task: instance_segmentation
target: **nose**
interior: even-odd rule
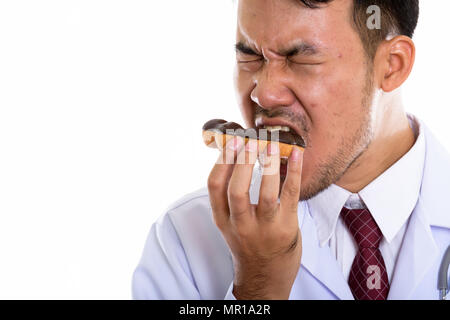
[[[282,66],[271,65],[271,63],[267,63],[254,77],[254,87],[251,93],[251,97],[252,101],[259,105],[261,108],[268,109],[278,108],[284,106],[289,106],[293,104],[295,100],[295,97],[293,93],[289,88],[287,83],[288,81]]]

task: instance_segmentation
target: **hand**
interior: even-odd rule
[[[231,251],[235,272],[233,294],[238,299],[288,299],[294,281],[300,266],[302,247],[297,212],[300,190],[303,153],[299,148],[294,148],[288,162],[287,176],[280,192],[280,159],[278,143],[270,143],[264,152],[258,149],[257,143],[252,139],[243,147],[244,140],[238,136],[228,142],[208,178],[208,189],[215,223],[223,235]],[[263,160],[263,171],[258,204],[253,206],[250,202],[249,191],[254,164],[259,155]]]

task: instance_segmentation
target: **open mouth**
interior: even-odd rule
[[[283,125],[271,125],[261,124],[256,126],[256,130],[266,130],[268,138],[267,140],[278,141],[282,143],[299,146],[299,147],[306,148],[306,144],[304,138],[294,129],[289,126]],[[272,139],[272,137],[274,134],[276,138]]]
[[[298,134],[297,131],[288,126],[282,125],[265,125],[264,124],[257,126],[257,130],[265,129],[271,135],[276,132],[279,138],[278,141],[301,146],[306,147],[303,137]],[[281,179],[285,179],[287,174],[288,158],[284,157],[281,157],[280,162],[280,175]]]

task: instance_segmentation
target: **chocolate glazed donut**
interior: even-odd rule
[[[294,133],[282,131],[271,132],[267,130],[259,130],[254,128],[246,129],[234,122],[230,122],[220,119],[214,119],[205,123],[202,128],[202,134],[204,143],[208,146],[214,148],[222,149],[227,142],[229,140],[236,136],[239,136],[245,139],[246,144],[250,138],[257,141],[260,149],[264,149],[269,142],[279,142],[280,156],[287,159],[290,155],[294,146],[298,147],[303,150],[307,147],[302,137]]]

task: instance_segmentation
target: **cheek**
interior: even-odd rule
[[[304,102],[311,122],[311,137],[313,146],[320,154],[324,154],[329,148],[328,153],[335,150],[337,146],[347,134],[353,132],[355,127],[358,127],[365,109],[362,105],[364,93],[364,88],[366,81],[364,70],[356,70],[349,72],[342,69],[327,72],[310,82],[308,88],[304,91],[307,95]]]
[[[362,96],[366,77],[359,75],[352,76],[344,74],[339,76],[335,74],[331,74],[322,78],[310,89],[311,100],[314,101],[312,109],[323,115],[326,115],[332,117],[345,117],[345,115],[351,114],[361,109]]]
[[[360,105],[362,92],[366,82],[366,66],[363,59],[360,58],[358,53],[354,59],[348,59],[340,58],[330,61],[323,66],[315,67],[311,69],[292,69],[292,75],[295,80],[295,89],[299,96],[303,96],[307,105],[313,110],[317,109],[320,114],[332,112],[337,113],[346,113],[354,107]],[[348,53],[347,56],[352,56]]]
[[[317,97],[314,103],[309,104],[308,112],[312,120],[309,134],[310,140],[310,147],[305,151],[304,158],[304,172],[302,178],[306,184],[312,183],[318,174],[317,170],[325,165],[329,165],[335,159],[342,159],[339,161],[345,161],[350,155],[352,146],[348,143],[359,127],[361,123],[363,110],[361,106],[362,94],[362,87],[353,85],[345,86],[336,85],[332,82],[324,83],[323,94]]]

